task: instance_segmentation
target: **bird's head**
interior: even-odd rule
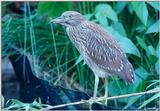
[[[70,26],[75,26],[79,24],[83,21],[84,21],[84,17],[79,13],[75,11],[67,11],[63,13],[62,14],[61,16],[56,18],[52,20],[51,19],[51,23],[55,23],[60,24],[67,27]]]

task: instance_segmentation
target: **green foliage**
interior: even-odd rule
[[[146,34],[155,33],[156,33],[160,32],[159,28],[160,20],[158,20],[158,21],[150,26],[146,32]]]
[[[117,15],[115,11],[114,11],[110,5],[106,4],[101,4],[97,6],[95,12],[96,10],[96,16],[100,16],[104,16],[114,21],[118,21]],[[99,17],[97,17],[97,18],[98,18]]]
[[[47,14],[47,15],[51,17],[53,16],[57,17],[55,16],[59,16],[64,12],[68,10],[72,10],[72,2],[41,2],[39,3],[38,4],[38,14],[41,15]]]
[[[115,10],[117,13],[118,14],[123,11],[126,6],[127,6],[128,2],[117,2],[115,8]]]
[[[23,50],[23,52],[31,54],[31,61],[36,72],[38,77],[42,76],[52,84],[66,85],[66,78],[71,80],[67,82],[66,88],[68,84],[72,89],[77,83],[79,90],[88,91],[92,92],[94,85],[94,77],[93,72],[81,61],[83,60],[76,49],[71,43],[66,34],[63,28],[57,25],[49,25],[47,19],[49,18],[43,19],[40,17],[43,15],[47,15],[54,18],[58,16],[62,13],[67,10],[77,10],[83,14],[88,20],[95,22],[99,24],[110,34],[116,39],[118,43],[127,55],[129,60],[132,64],[135,70],[135,83],[131,85],[126,85],[120,78],[114,77],[109,79],[109,96],[139,92],[147,90],[147,86],[153,86],[149,89],[154,89],[155,87],[159,87],[157,83],[159,74],[160,64],[159,53],[160,55],[159,44],[159,30],[160,21],[157,16],[160,10],[156,2],[109,2],[105,3],[97,2],[38,2],[38,16],[29,14],[29,17],[25,16],[21,19],[15,19],[11,18],[7,19],[2,19],[2,58],[6,57],[10,55],[15,53],[11,51],[8,52],[7,50],[10,44],[15,45]],[[154,95],[149,95],[133,97],[111,101],[116,106],[121,106],[127,108],[131,105],[141,108],[145,106],[150,103],[155,104],[157,102],[153,101],[159,97],[158,93]],[[101,96],[103,95],[104,85],[102,80],[100,83],[101,90],[97,93]],[[57,77],[53,74],[57,71]]]
[[[3,109],[2,110],[2,111],[6,111],[7,109],[7,111],[12,110],[23,110],[28,111],[32,110],[37,111],[44,108],[45,107],[47,107],[47,105],[42,104],[41,99],[36,99],[31,103],[24,103],[20,101],[15,99],[10,99],[12,100],[8,100],[6,104],[9,105],[9,106]]]
[[[159,4],[160,6],[160,2],[157,1],[153,2],[146,2],[153,7],[155,9],[160,11]]]
[[[120,34],[125,37],[127,37],[126,32],[122,24],[123,23],[117,22],[113,22],[112,25],[113,29],[114,29]]]
[[[141,106],[139,106],[139,109],[142,109],[144,107],[152,101],[157,99],[157,101],[159,96],[160,98],[160,93],[158,93],[156,94],[147,100],[143,102]]]
[[[132,4],[133,9],[138,17],[146,27],[147,24],[148,16],[148,10],[145,2],[131,2],[131,6]]]

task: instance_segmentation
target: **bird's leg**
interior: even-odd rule
[[[90,98],[93,100],[95,100],[97,95],[98,86],[99,82],[99,78],[95,73],[95,79],[94,90],[93,97]]]
[[[95,79],[94,90],[93,97],[90,98],[90,100],[96,100],[97,93],[99,81],[99,77],[95,74]],[[91,107],[93,103],[94,102],[90,102],[90,104],[91,104],[89,108],[90,108],[91,111]]]
[[[106,98],[105,103],[107,106],[108,100],[107,101],[108,96],[108,78],[105,78],[105,95],[104,95]]]
[[[97,94],[98,86],[99,82],[99,78],[95,73],[95,80],[94,91],[93,98],[95,101]]]

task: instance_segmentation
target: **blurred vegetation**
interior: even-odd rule
[[[71,43],[63,27],[56,25],[49,24],[50,18],[54,18],[60,15],[65,11],[70,10],[74,10],[78,11],[83,14],[86,19],[97,23],[101,25],[107,31],[112,34],[126,53],[135,70],[135,83],[131,85],[126,85],[124,81],[116,77],[109,78],[109,96],[133,93],[149,90],[152,90],[160,88],[159,86],[160,82],[160,61],[159,57],[160,55],[159,30],[160,21],[158,15],[160,13],[159,2],[39,2],[35,4],[36,9],[33,14],[30,10],[30,2],[24,2],[24,10],[29,12],[25,12],[23,16],[17,17],[13,17],[14,15],[10,14],[9,16],[5,13],[8,2],[2,2],[2,57],[4,58],[10,55],[15,53],[8,50],[11,45],[14,45],[23,50],[23,54],[24,53],[29,55],[32,64],[32,68],[36,71],[37,76],[45,79],[52,84],[56,85],[58,84],[68,88],[81,90],[90,93],[93,91],[94,85],[94,76],[92,71],[84,64],[82,59],[78,52],[75,48]],[[154,107],[158,106],[158,97],[160,97],[160,93],[153,95],[146,95],[133,97],[122,99],[114,100],[112,103],[113,106],[117,106],[126,108],[132,105],[138,108],[150,107]],[[104,89],[103,80],[101,80],[98,95],[103,97]],[[57,74],[55,77],[55,71]]]

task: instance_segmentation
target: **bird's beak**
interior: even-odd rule
[[[56,18],[50,21],[50,23],[53,23],[58,24],[63,22],[63,21],[62,17],[57,17],[59,18]]]

